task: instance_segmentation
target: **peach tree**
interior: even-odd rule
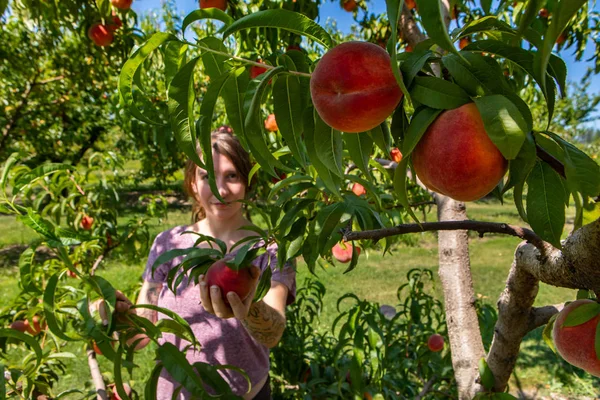
[[[452,364],[459,398],[512,398],[506,391],[524,335],[545,324],[549,344],[554,331],[558,351],[568,360],[594,374],[600,352],[597,322],[600,311],[595,294],[600,288],[600,213],[597,202],[600,191],[600,166],[562,133],[552,130],[557,96],[565,96],[567,72],[564,62],[552,49],[573,46],[580,56],[598,23],[598,16],[584,0],[474,1],[434,0],[386,0],[386,15],[368,16],[369,1],[341,1],[341,5],[355,16],[363,30],[351,41],[315,23],[321,1],[298,1],[228,2],[226,9],[208,8],[193,11],[174,27],[144,37],[140,32],[139,43],[122,67],[118,78],[120,105],[148,129],[173,135],[178,149],[209,173],[209,181],[217,198],[209,133],[219,124],[227,122],[256,162],[252,174],[272,183],[247,207],[263,217],[259,235],[279,245],[278,263],[302,256],[311,271],[332,261],[332,248],[340,243],[351,250],[347,273],[359,265],[359,248],[388,252],[405,232],[439,231],[439,263]],[[66,340],[89,344],[88,357],[93,361],[92,341],[114,363],[115,389],[122,398],[129,398],[122,381],[122,368],[134,369],[135,335],[142,331],[157,342],[163,332],[175,333],[197,345],[186,321],[166,310],[159,310],[172,318],[154,325],[134,315],[122,320],[114,316],[115,288],[93,272],[93,261],[78,269],[73,261],[86,250],[109,239],[80,233],[71,218],[72,229],[61,228],[41,213],[42,204],[14,202],[21,190],[52,180],[60,191],[73,182],[67,165],[50,165],[16,174],[5,192],[3,211],[19,214],[24,223],[38,231],[57,257],[46,266],[50,276],[31,277],[31,252],[24,256],[22,282],[28,303],[15,308],[35,325],[33,315],[41,315],[56,354]],[[485,352],[479,327],[469,261],[467,230],[513,235],[523,239],[508,270],[507,285],[498,302],[498,317],[491,347]],[[158,363],[147,382],[146,397],[153,398],[159,372],[164,367],[191,392],[203,395],[203,380],[228,397],[230,393],[213,366],[188,364],[183,352],[164,344],[157,349]],[[33,350],[21,369],[15,368],[7,383],[26,382],[27,395],[44,384],[50,357],[30,334],[8,329],[0,331],[6,341],[22,340]],[[500,198],[512,194],[515,209],[531,229],[507,224],[468,220],[465,203],[490,193]],[[568,306],[552,325],[563,305],[532,307],[540,282],[580,290],[593,301]],[[195,274],[208,265],[214,255],[187,248],[182,269]],[[352,394],[362,396],[361,369],[367,362],[358,350],[349,362]],[[566,354],[560,338],[570,334],[586,343],[583,355]],[[436,204],[439,222],[420,222],[416,211],[432,202]],[[574,228],[563,241],[566,206],[572,203],[576,209]],[[100,298],[108,311],[106,318],[90,312],[88,304]],[[65,282],[68,271],[81,278],[81,290],[72,290]],[[544,101],[543,121],[530,107],[539,97]],[[189,34],[198,21],[208,24],[202,35]],[[8,159],[2,180],[4,190],[14,160]],[[96,2],[101,13],[111,9],[106,0]],[[96,373],[97,395],[107,392]],[[165,74],[163,80],[148,80],[159,70]],[[156,103],[158,90],[167,105]],[[41,309],[29,308],[42,297]],[[179,278],[174,275],[169,283],[172,288]],[[356,329],[348,334],[355,341]]]
[[[181,150],[204,169],[213,170],[210,140],[218,103],[223,105],[228,122],[256,162],[256,168],[279,180],[281,171],[287,176],[274,184],[266,200],[275,206],[265,217],[267,233],[278,242],[280,261],[302,256],[310,269],[330,259],[332,247],[341,240],[360,241],[361,247],[388,250],[394,236],[409,232],[439,230],[440,267],[453,361],[460,398],[492,398],[505,390],[522,339],[529,330],[547,323],[560,307],[532,307],[539,281],[558,286],[591,290],[598,289],[597,259],[599,226],[597,201],[600,190],[600,166],[570,141],[551,131],[556,97],[565,94],[567,73],[564,61],[552,51],[555,47],[585,42],[580,24],[598,20],[585,1],[480,2],[418,1],[411,10],[401,1],[386,1],[389,34],[378,45],[361,42],[339,42],[308,16],[286,9],[286,3],[265,5],[230,4],[230,13],[213,8],[194,11],[186,17],[178,34],[164,32],[153,35],[134,52],[121,71],[118,85],[123,103],[135,117],[149,124],[157,124],[132,102],[140,93],[136,80],[148,59],[157,56],[165,58],[165,81],[171,126]],[[510,269],[506,289],[499,301],[499,318],[491,350],[484,353],[473,305],[466,230],[508,234],[523,238]],[[467,219],[463,201],[473,201],[490,192],[498,197],[512,192],[515,208],[532,229]],[[406,186],[417,183],[430,193],[438,207],[439,223],[419,222]],[[214,36],[187,39],[186,30],[193,22],[213,18],[223,23]],[[545,102],[547,120],[535,122],[522,91],[533,86]],[[576,208],[575,230],[562,242],[566,206],[572,201]],[[279,131],[266,131],[263,121],[273,113]],[[587,308],[572,324],[593,318],[598,308]],[[398,147],[403,155],[400,163],[389,161],[391,148]],[[209,79],[209,86],[201,94],[195,90],[198,79]],[[348,190],[353,182],[362,185],[366,193],[358,196]],[[290,48],[290,37],[302,36],[300,48]],[[447,31],[452,16],[460,20],[457,29]],[[258,36],[260,55],[248,50]],[[359,255],[355,250],[348,271],[356,267]],[[197,144],[203,149],[202,161],[195,151]],[[208,177],[216,196],[214,177]],[[455,47],[464,38],[462,51]]]

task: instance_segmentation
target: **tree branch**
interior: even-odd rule
[[[488,222],[469,220],[460,220],[456,221],[426,222],[419,224],[403,224],[392,228],[388,228],[355,232],[346,232],[343,240],[348,241],[364,239],[380,239],[386,237],[404,234],[431,231],[469,230],[478,232],[481,238],[486,233],[496,233],[509,235],[518,237],[531,243],[540,250],[541,254],[545,254],[551,249],[555,249],[550,244],[544,241],[532,231],[529,229],[509,224]]]
[[[547,306],[536,308],[538,307],[533,307],[530,313],[528,331],[531,331],[543,325],[547,324],[551,317],[556,314],[560,312],[564,308],[564,304],[558,304],[556,305]]]
[[[557,159],[536,143],[536,154],[539,158],[545,162],[561,176],[561,177],[566,179],[565,170],[564,165]]]
[[[88,363],[94,385],[97,395],[97,400],[108,400],[105,384],[96,358],[96,354],[91,346],[92,345],[87,345],[87,351]]]

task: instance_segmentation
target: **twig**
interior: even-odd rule
[[[547,324],[551,317],[560,312],[564,308],[564,304],[558,304],[554,305],[541,307],[533,307],[530,313],[530,320],[528,326],[528,330],[531,331],[543,325]]]
[[[544,161],[562,177],[566,179],[565,170],[564,165],[558,160],[544,149],[536,143],[536,155]]]
[[[88,364],[97,395],[97,400],[108,400],[105,384],[96,358],[96,354],[93,349],[91,345],[88,344],[87,349]]]
[[[415,399],[416,400],[421,400],[429,391],[433,385],[437,377],[434,374],[424,386],[422,390],[417,396]]]
[[[552,246],[544,241],[530,229],[503,223],[498,223],[467,220],[460,221],[425,222],[420,224],[404,224],[391,228],[353,232],[347,232],[344,236],[344,241],[350,241],[364,239],[380,239],[386,237],[410,233],[415,233],[429,231],[452,230],[466,230],[477,231],[482,238],[485,233],[496,233],[505,234],[518,237],[528,241],[540,250],[544,255],[548,246]]]
[[[99,266],[100,264],[103,260],[105,256],[105,253],[103,253],[99,255],[99,256],[95,261],[90,272],[90,275],[94,275],[96,270]]]
[[[73,174],[71,174],[70,170],[67,170],[67,172],[69,175],[69,179],[73,182],[77,189],[80,193],[80,194],[85,196],[85,192],[83,190],[78,184],[75,180]]]

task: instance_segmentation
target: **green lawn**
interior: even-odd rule
[[[437,245],[435,233],[413,234],[418,240],[418,246],[400,245],[393,250],[393,255],[382,256],[379,252],[371,250],[363,253],[358,267],[349,274],[342,274],[346,266],[340,264],[317,269],[316,273],[327,288],[323,313],[321,317],[319,329],[329,329],[336,314],[334,301],[346,292],[353,292],[359,297],[383,304],[397,305],[396,290],[405,281],[406,273],[413,268],[428,268],[434,271],[435,282],[432,289],[436,297],[442,300],[441,286],[437,276]],[[511,385],[513,391],[519,383],[529,392],[536,392],[538,396],[558,393],[570,399],[596,395],[594,390],[600,383],[599,379],[591,379],[557,358],[541,339],[541,330],[537,329],[526,338],[518,362],[515,377]],[[486,235],[483,239],[473,235],[470,240],[471,262],[476,295],[486,303],[494,304],[503,289],[516,246],[521,241],[517,238],[495,235]],[[114,260],[108,260],[98,272],[119,289],[126,290],[140,284],[139,279],[144,267],[145,259],[133,265],[126,265]],[[468,214],[471,219],[522,224],[512,205],[502,205],[493,202],[468,204]],[[0,247],[15,244],[29,243],[36,236],[9,217],[0,217],[4,226],[10,226],[0,232]],[[83,388],[84,382],[89,382],[89,373],[85,356],[66,363],[70,369],[60,382],[61,389],[77,387]],[[554,304],[574,299],[575,291],[557,288],[542,284],[535,305]],[[18,294],[16,269],[10,266],[0,269],[0,301],[5,302]],[[146,377],[153,365],[153,352],[150,348],[144,350],[136,359],[136,363],[142,367],[134,372],[133,379],[134,386],[141,394]],[[153,236],[162,230],[175,225],[189,223],[189,214],[181,211],[171,211],[165,221],[152,220],[151,231]],[[297,280],[300,285],[310,274],[303,263],[299,263]],[[101,360],[101,365],[109,378],[111,374],[109,361]],[[81,344],[69,349],[83,355]],[[435,220],[435,215],[429,214],[427,220]],[[568,212],[573,213],[572,207]]]

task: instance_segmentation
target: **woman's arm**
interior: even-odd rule
[[[251,305],[247,316],[241,320],[242,323],[253,337],[259,342],[269,348],[273,348],[279,343],[286,325],[285,309],[288,292],[287,286],[279,282],[272,281],[270,290],[266,294],[263,299]]]
[[[163,286],[162,283],[158,283],[154,282],[144,281],[137,300],[136,304],[145,304],[158,305],[158,298]],[[154,310],[143,308],[139,308],[134,310],[138,316],[145,317],[153,323],[156,323],[158,318],[158,313]]]

